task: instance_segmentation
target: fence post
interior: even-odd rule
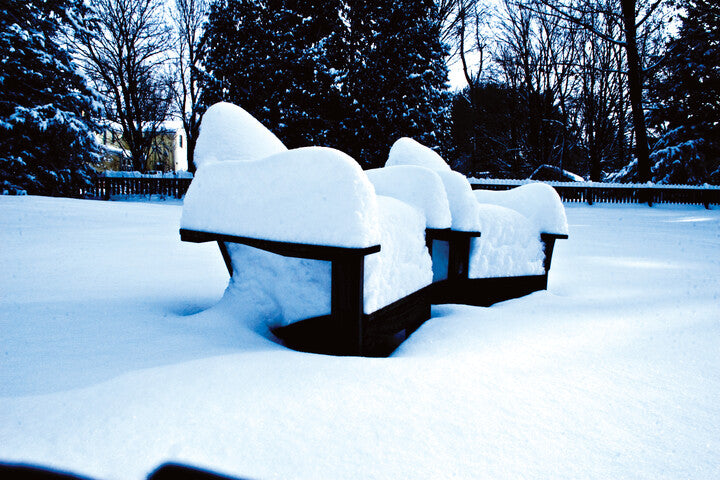
[[[592,188],[591,187],[587,187],[586,190],[586,200],[588,204],[589,205],[593,205],[592,190]]]

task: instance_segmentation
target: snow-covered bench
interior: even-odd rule
[[[470,240],[480,236],[474,216],[475,201],[468,192],[468,196],[458,195],[458,184],[462,189],[463,176],[456,172],[434,170],[427,164],[418,164],[397,164],[367,171],[368,176],[378,194],[390,196],[401,200],[423,211],[426,219],[426,245],[433,260],[434,278],[453,278],[467,273],[467,262]],[[469,216],[464,208],[469,199],[473,212]],[[443,249],[444,244],[437,242],[446,242],[451,247]],[[437,243],[439,251],[432,249]]]
[[[467,258],[468,266],[466,275],[438,289],[437,295],[446,302],[488,306],[494,303],[526,295],[535,291],[547,289],[549,273],[556,239],[568,239],[567,222],[562,202],[553,188],[546,184],[536,183],[501,192],[477,190],[472,192],[478,202],[478,212],[483,238],[471,240]]]
[[[473,190],[464,176],[451,170],[447,163],[434,151],[408,138],[402,138],[393,145],[385,169],[399,168],[404,165],[414,165],[433,170],[442,180],[451,213],[450,228],[428,228],[426,235],[433,262],[434,280],[432,295],[432,303],[460,303],[485,306],[547,288],[547,280],[556,238],[567,238],[567,222],[561,200],[552,187],[544,184],[533,184],[503,192]]]
[[[240,108],[220,103],[207,111],[198,143],[198,170],[185,198],[181,227],[181,239],[193,242],[217,241],[231,277],[226,295],[240,298],[239,307],[265,312],[267,325],[288,346],[302,350],[336,354],[373,355],[388,354],[396,345],[397,337],[407,336],[430,317],[429,286],[432,281],[431,260],[425,246],[424,231],[426,222],[422,212],[397,199],[377,195],[366,175],[352,158],[336,150],[317,147],[288,150],[268,131]],[[225,138],[213,138],[216,131],[224,135],[227,128],[243,130]],[[239,134],[245,143],[236,142]]]

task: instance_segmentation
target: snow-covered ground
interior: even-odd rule
[[[0,461],[37,463],[106,479],[140,479],[161,462],[174,460],[250,478],[720,478],[720,210],[663,206],[567,206],[571,240],[557,242],[548,291],[489,307],[436,306],[430,319],[389,359],[338,358],[287,351],[259,334],[258,319],[230,297],[220,301],[228,276],[215,245],[182,244],[177,233],[181,208],[178,204],[111,202],[0,196]]]

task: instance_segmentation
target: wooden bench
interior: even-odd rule
[[[387,356],[431,316],[431,304],[457,303],[479,306],[489,306],[498,302],[523,296],[536,291],[546,289],[555,241],[559,239],[568,239],[567,235],[543,233],[540,238],[544,245],[544,275],[535,275],[483,278],[468,278],[471,239],[481,237],[481,232],[465,232],[448,229],[426,229],[426,243],[431,253],[434,240],[447,241],[449,248],[447,277],[369,314],[363,312],[365,257],[381,250],[380,244],[364,248],[349,248],[274,241],[185,229],[180,229],[182,241],[197,243],[217,242],[228,272],[232,277],[233,269],[226,243],[242,244],[287,257],[331,261],[331,309],[329,314],[300,320],[289,325],[273,328],[272,332],[285,346],[300,351],[338,355]]]
[[[233,269],[226,243],[234,243],[246,245],[287,257],[331,261],[331,309],[330,314],[301,320],[286,326],[274,328],[271,332],[289,347],[301,351],[339,355],[378,356],[387,356],[406,338],[430,317],[430,285],[367,315],[363,310],[365,257],[381,250],[380,244],[364,248],[349,248],[274,241],[185,229],[179,229],[182,241],[198,243],[207,242],[217,242],[229,273],[232,278]]]
[[[568,239],[567,235],[544,233],[539,234],[541,241],[544,245],[544,274],[534,275],[481,278],[469,278],[470,250],[472,238],[481,237],[481,232],[466,232],[447,229],[426,229],[426,242],[431,253],[433,241],[438,240],[448,242],[448,265],[447,278],[432,283],[431,300],[433,304],[455,303],[479,306],[489,306],[495,303],[523,296],[539,290],[546,290],[548,275],[550,268],[556,239]]]

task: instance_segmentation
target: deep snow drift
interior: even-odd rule
[[[716,478],[720,476],[720,250],[720,211],[692,207],[566,206],[571,238],[556,245],[548,290],[490,307],[434,306],[433,316],[389,359],[339,358],[290,352],[261,335],[260,320],[243,309],[242,298],[221,299],[228,277],[215,244],[182,244],[177,233],[181,206],[0,196],[0,425],[0,460],[40,463],[106,479],[140,479],[161,462],[173,459],[248,478]]]

